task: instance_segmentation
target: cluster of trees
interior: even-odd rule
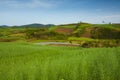
[[[26,38],[29,39],[35,38],[36,39],[48,39],[46,40],[51,39],[56,39],[54,40],[60,39],[58,40],[62,39],[66,39],[68,37],[66,35],[57,33],[58,32],[51,31],[46,28],[32,29],[34,28],[28,28],[28,30],[27,28],[25,32],[26,34]]]
[[[120,30],[115,29],[111,28],[105,28],[95,27],[93,28],[95,29],[91,30],[92,38],[97,39],[120,39]]]

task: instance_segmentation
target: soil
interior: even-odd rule
[[[55,31],[55,32],[63,34],[70,34],[75,30],[72,28],[57,28]]]

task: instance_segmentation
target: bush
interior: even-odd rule
[[[66,38],[68,37],[63,34],[58,33],[53,31],[50,31],[44,28],[42,29],[43,28],[39,29],[27,29],[26,32],[26,38],[29,39],[35,38],[36,39],[45,39],[49,40],[52,39],[50,40],[55,39],[55,40],[62,39],[68,39]]]
[[[80,38],[70,37],[68,40],[70,41],[68,42],[80,44],[81,47],[115,47],[120,46],[120,40],[118,39],[119,40],[112,39],[110,40],[106,39],[108,40],[102,39],[103,40],[99,39],[95,39],[85,38]]]
[[[0,38],[0,42],[11,42],[19,40],[16,38]]]
[[[120,30],[115,29],[111,28],[106,28],[94,27],[95,28],[91,31],[92,37],[92,38],[97,39],[120,39],[120,35],[119,37],[120,33]]]

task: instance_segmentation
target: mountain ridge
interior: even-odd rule
[[[53,24],[45,24],[35,23],[31,23],[33,24],[29,24],[17,26],[13,25],[15,26],[2,25],[0,26],[1,28],[14,27],[36,27],[34,28],[41,27],[47,27],[56,26]]]

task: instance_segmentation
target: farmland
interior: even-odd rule
[[[0,80],[120,80],[120,0],[0,0]]]
[[[119,47],[115,48],[89,48],[73,47],[69,47],[49,46],[45,45],[47,46],[36,45],[31,43],[21,42],[10,42],[12,43],[6,42],[1,42],[0,45],[0,80],[120,80],[120,75],[119,77],[120,72],[120,68],[119,70],[120,64],[120,49]]]
[[[35,27],[32,25],[34,27],[29,26],[19,27],[6,27],[8,28],[1,27],[0,30],[0,42],[11,42],[20,41],[33,42],[52,41],[56,42],[57,41],[62,42],[60,41],[69,42],[73,44],[76,43],[76,44],[80,44],[81,47],[116,47],[120,46],[120,25],[116,24],[95,24],[85,23],[81,22],[83,23],[66,24],[62,25],[54,25],[47,27],[40,27],[42,26]]]
[[[95,24],[83,23],[79,23],[77,24],[53,25],[49,27],[24,27],[1,27],[0,30],[0,80],[120,80],[120,68],[119,70],[120,64],[120,32],[120,25],[106,24]],[[55,43],[57,44],[45,45],[40,45],[40,43]]]

